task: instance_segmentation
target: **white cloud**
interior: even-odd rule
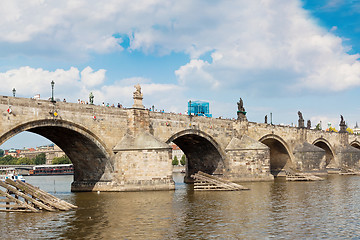
[[[5,0],[0,2],[0,50],[12,44],[24,44],[40,50],[44,54],[56,51],[74,57],[85,56],[94,52],[103,53],[124,50],[119,44],[124,40],[115,37],[117,33],[130,35],[130,50],[139,50],[147,53],[166,54],[173,52],[184,52],[190,55],[191,61],[179,67],[175,73],[181,86],[204,85],[204,89],[239,88],[242,83],[252,81],[262,85],[273,79],[281,79],[281,86],[297,91],[309,89],[319,89],[339,91],[360,85],[360,67],[357,55],[351,55],[345,52],[349,49],[338,36],[316,25],[316,23],[303,8],[300,0],[284,1],[267,0],[263,1],[197,1],[187,0],[181,1],[145,0],[141,1],[115,0],[104,3],[95,0],[40,1],[21,1]],[[89,86],[101,84],[102,72],[98,71],[85,83]],[[212,61],[203,60],[202,55],[211,52]],[[20,54],[31,54],[31,51],[20,52],[23,48],[17,48]],[[332,5],[336,5],[339,1],[332,1]],[[285,80],[284,75],[292,77]]]
[[[87,86],[89,87],[93,87],[100,84],[104,82],[106,70],[102,69],[99,70],[95,72],[94,71],[91,67],[87,66],[82,72],[81,70],[81,82]]]
[[[77,68],[73,67],[67,70],[63,69],[57,69],[54,71],[50,71],[39,68],[35,69],[28,66],[10,70],[0,73],[0,81],[2,84],[0,94],[7,95],[11,95],[14,87],[16,90],[16,95],[20,97],[30,98],[39,93],[42,99],[47,99],[51,97],[51,81],[55,81],[54,93],[54,97],[61,100],[64,98],[69,102],[75,102],[79,99],[83,101],[88,101],[89,92],[93,92],[94,96],[95,104],[102,104],[102,102],[113,104],[120,103],[127,107],[131,107],[133,103],[132,95],[135,90],[134,85],[141,84],[142,90],[144,97],[144,104],[148,107],[153,105],[160,106],[169,110],[178,111],[182,110],[174,106],[178,105],[182,102],[187,102],[182,98],[183,89],[177,85],[171,84],[160,84],[154,83],[149,79],[138,77],[122,79],[110,84],[104,84],[106,70],[102,69],[95,71],[90,67],[86,67],[80,72]]]
[[[78,69],[73,67],[68,70],[58,69],[52,72],[39,68],[35,69],[28,66],[17,69],[12,69],[0,74],[0,80],[2,84],[2,92],[6,95],[6,89],[16,88],[18,95],[32,96],[35,94],[42,93],[46,95],[45,92],[51,93],[51,87],[50,83],[52,80],[55,81],[56,86],[64,87],[76,83],[79,79],[79,73]]]
[[[124,79],[113,84],[104,86],[99,89],[93,91],[97,104],[105,103],[114,104],[120,103],[127,107],[131,107],[133,104],[133,100],[132,95],[135,90],[134,84],[140,83],[141,85],[143,96],[143,104],[148,108],[154,105],[161,106],[169,110],[172,109],[180,111],[178,108],[174,108],[174,105],[176,105],[181,101],[183,101],[182,96],[181,98],[183,89],[177,85],[169,84],[160,84],[152,83],[147,79],[142,80],[148,83],[141,83],[141,79],[142,78],[135,78],[133,79]]]
[[[180,85],[191,85],[195,88],[195,85],[210,86],[210,88],[217,88],[220,84],[210,73],[206,71],[206,67],[208,67],[211,65],[207,62],[202,60],[197,60],[193,59],[189,63],[185,65],[180,67],[179,69],[175,71],[175,73],[179,80]]]
[[[51,81],[55,81],[54,94],[56,98],[63,98],[72,99],[74,102],[79,96],[80,92],[84,91],[88,94],[90,88],[98,84],[102,83],[105,77],[105,70],[101,69],[97,71],[93,71],[90,67],[86,67],[81,73],[77,68],[73,67],[67,70],[63,69],[57,69],[54,71],[50,71],[39,68],[32,68],[27,66],[16,69],[12,69],[2,73],[0,73],[0,81],[2,84],[2,88],[1,93],[5,95],[10,95],[13,88],[16,89],[17,96],[26,97],[32,97],[36,94],[40,94],[43,99],[45,99],[51,96]]]

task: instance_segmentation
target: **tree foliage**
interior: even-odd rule
[[[184,154],[181,158],[180,163],[183,167],[186,163],[186,157]]]
[[[27,157],[23,157],[17,158],[10,155],[5,155],[7,156],[0,157],[0,165],[39,165],[46,164],[46,157],[45,153],[40,153],[35,157],[30,159]],[[71,163],[70,159],[65,155],[63,157],[55,158],[54,157],[53,164],[67,164]]]
[[[45,153],[41,153],[37,155],[34,159],[34,164],[37,165],[45,164],[46,162],[46,155]]]
[[[67,155],[65,155],[61,157],[56,157],[52,160],[52,164],[71,164],[71,160],[69,159]]]
[[[172,165],[178,165],[179,163],[178,158],[177,160],[177,156],[174,156],[174,159],[172,161]]]

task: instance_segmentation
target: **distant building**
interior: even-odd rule
[[[357,122],[356,123],[356,124],[354,128],[353,129],[354,134],[360,134],[360,129]]]
[[[209,102],[199,101],[189,101],[188,104],[188,114],[190,115],[201,116],[212,117],[212,114],[210,114],[209,106]]]
[[[172,146],[172,156],[173,160],[176,155],[177,158],[179,162],[184,154],[183,152],[176,144],[172,143],[171,148]]]
[[[13,157],[18,157],[20,152],[20,150],[15,149],[11,148],[13,149],[5,150],[4,151],[4,156],[7,155],[9,155]]]
[[[46,160],[46,164],[52,164],[52,160],[56,157],[61,157],[65,155],[65,154],[57,145],[51,144],[50,145],[42,146],[35,148],[37,149],[32,148],[16,149],[5,150],[3,155],[11,155],[11,156],[19,158],[26,157],[30,159],[34,158],[38,155],[42,153],[45,153]]]

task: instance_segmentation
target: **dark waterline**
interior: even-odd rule
[[[273,182],[244,183],[243,185],[249,187],[251,191],[229,192],[194,192],[191,185],[182,184],[183,174],[175,174],[176,191],[109,193],[70,193],[71,176],[26,177],[27,181],[65,200],[78,205],[79,209],[67,212],[49,213],[0,213],[1,219],[1,239],[356,239],[360,238],[360,176],[347,176],[331,175],[323,182],[287,182],[280,179]]]

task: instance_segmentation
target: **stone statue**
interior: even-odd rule
[[[142,97],[143,96],[141,92],[141,86],[138,84],[134,86],[136,90],[135,91],[133,94],[134,97]]]
[[[92,92],[90,92],[89,96],[89,100],[90,104],[93,104],[94,98],[94,96]]]
[[[303,117],[301,112],[299,110],[298,112],[299,120],[303,120]]]
[[[238,107],[238,111],[243,112],[245,112],[245,108],[243,106],[243,101],[241,97],[238,103],[237,102]]]
[[[299,118],[298,123],[298,127],[301,128],[305,128],[304,121],[302,114],[299,110],[298,113]]]
[[[346,125],[344,119],[342,115],[340,115],[341,118],[340,125]]]
[[[308,120],[307,123],[307,129],[310,129],[311,127],[311,120]]]
[[[138,84],[133,87],[135,87],[135,91],[133,93],[133,97],[134,101],[133,108],[144,109],[144,105],[142,103],[143,98],[143,94],[141,92],[141,86]]]
[[[238,103],[237,101],[238,109],[237,113],[238,119],[238,120],[243,121],[247,121],[245,109],[243,105],[243,101],[241,97]]]
[[[346,124],[342,115],[340,115],[341,118],[339,126],[340,126],[340,131],[338,132],[342,133],[346,133],[346,128],[347,128]]]
[[[267,115],[265,115],[265,122],[267,125]]]

